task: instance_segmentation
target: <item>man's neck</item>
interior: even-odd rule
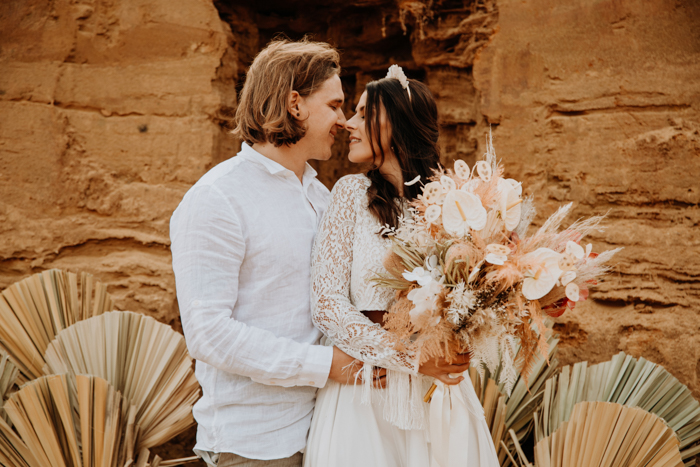
[[[304,150],[296,145],[289,146],[283,145],[279,147],[275,147],[272,143],[256,143],[252,145],[253,149],[264,156],[278,163],[287,169],[295,173],[301,182],[303,177],[307,160],[307,157]]]

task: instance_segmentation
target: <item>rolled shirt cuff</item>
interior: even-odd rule
[[[303,386],[310,386],[320,388],[325,387],[330,371],[333,358],[333,346],[311,345],[308,351],[300,373],[298,379],[298,385]]]

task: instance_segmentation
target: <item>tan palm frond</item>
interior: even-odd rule
[[[125,404],[121,395],[105,380],[97,377],[80,375],[70,382],[73,377],[65,375],[52,375],[39,378],[25,385],[8,399],[5,406],[14,428],[0,419],[0,462],[15,467],[121,467],[133,459],[133,443],[129,443],[137,427],[128,424],[130,412],[134,410]]]
[[[3,408],[4,402],[6,400],[14,386],[19,374],[18,368],[14,365],[5,351],[0,350],[0,418],[9,423],[9,419]]]
[[[621,352],[607,362],[589,366],[587,362],[582,362],[563,368],[560,374],[547,381],[542,406],[535,418],[536,422],[535,438],[537,442],[556,431],[560,425],[570,419],[575,404],[584,401],[613,402],[642,409],[661,417],[675,433],[680,441],[681,454],[686,466],[695,466],[695,457],[700,451],[700,403],[694,399],[690,390],[661,366],[648,361],[643,358],[636,359]]]
[[[113,307],[111,297],[107,294],[105,285],[95,280],[93,276],[87,273],[77,274],[55,269],[35,274],[10,286],[0,294],[0,348],[6,350],[20,371],[20,381],[25,382],[41,376],[44,363],[43,356],[47,347],[53,338],[62,330],[81,320],[103,313]]]
[[[509,398],[505,393],[503,387],[496,384],[498,373],[491,375],[486,369],[483,380],[474,368],[470,368],[469,373],[476,392],[484,408],[486,420],[493,438],[501,465],[505,467],[511,462],[509,457],[518,455],[517,450],[520,446],[512,440],[514,435],[520,442],[531,432],[533,425],[533,415],[539,406],[544,395],[544,384],[556,372],[557,362],[555,357],[559,340],[548,327],[546,335],[548,344],[548,355],[547,359],[538,353],[528,382],[519,376]]]
[[[537,467],[684,467],[679,448],[679,442],[672,429],[659,417],[642,409],[609,402],[580,402],[574,406],[568,421],[562,423],[557,430],[537,443],[535,447],[535,463]]]
[[[110,382],[136,409],[135,422],[141,426],[136,451],[162,444],[194,424],[191,408],[199,397],[200,389],[193,370],[193,362],[187,351],[183,336],[155,319],[137,313],[113,311],[82,321],[60,332],[47,348],[45,373],[50,374],[89,374],[101,377]]]

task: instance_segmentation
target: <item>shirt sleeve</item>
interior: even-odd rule
[[[332,191],[330,204],[320,227],[312,257],[312,291],[311,295],[312,317],[314,324],[330,338],[336,346],[349,355],[367,364],[405,373],[417,374],[417,360],[407,353],[396,351],[387,337],[387,331],[369,319],[352,305],[350,298],[350,289],[353,254],[353,241],[356,223],[359,197],[364,195],[366,191],[362,181],[350,176],[340,180]]]
[[[238,295],[239,271],[246,252],[244,230],[234,209],[225,197],[216,187],[203,186],[190,189],[171,219],[171,247],[178,299],[184,333],[188,349],[192,357],[226,372],[248,377],[261,384],[285,386],[308,386],[323,387],[327,380],[332,360],[332,348],[319,345],[312,345],[277,336],[267,330],[246,325],[232,317]]]

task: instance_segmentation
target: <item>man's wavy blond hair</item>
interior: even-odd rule
[[[232,133],[249,144],[270,142],[276,147],[295,144],[305,135],[306,129],[303,123],[292,116],[288,107],[288,99],[292,91],[296,91],[303,97],[307,97],[318,89],[328,78],[340,73],[339,54],[331,45],[323,42],[316,42],[305,38],[300,41],[281,39],[274,40],[258,54],[249,68],[244,86],[241,92],[238,107],[236,111],[236,127]]]

